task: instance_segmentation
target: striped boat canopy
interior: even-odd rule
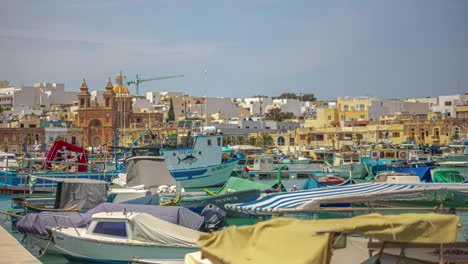
[[[453,191],[468,192],[468,184],[458,183],[428,183],[406,184],[376,183],[364,183],[356,184],[321,188],[309,190],[273,194],[262,197],[254,201],[240,204],[229,204],[225,205],[226,209],[253,215],[266,215],[280,213],[288,213],[314,211],[318,210],[321,204],[340,203],[349,203],[362,202],[376,200],[404,195],[418,194],[423,192],[444,191]]]

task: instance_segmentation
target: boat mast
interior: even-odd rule
[[[204,72],[204,97],[205,117],[205,121],[207,127],[208,125],[208,121],[207,104],[207,69],[205,69]],[[202,128],[203,129],[203,125]],[[203,132],[203,130],[201,131]]]

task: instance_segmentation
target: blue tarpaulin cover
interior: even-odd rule
[[[69,212],[43,212],[38,214],[34,213],[29,213],[17,223],[17,228],[20,232],[29,233],[47,236],[48,234],[45,227],[55,227],[61,225],[61,226],[82,228],[87,226],[92,220],[92,215],[101,212],[121,212],[125,210],[128,212],[144,212],[171,223],[183,226],[190,229],[199,230],[202,226],[205,218],[185,208],[177,206],[164,206],[146,205],[124,204],[103,203],[85,213]]]

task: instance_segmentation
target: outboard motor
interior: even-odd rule
[[[211,204],[209,204],[202,210],[201,214],[204,218],[204,226],[202,231],[207,232],[212,232],[223,229],[224,227],[228,225],[226,217],[226,212],[220,208],[215,205]]]

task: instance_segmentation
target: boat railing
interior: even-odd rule
[[[58,215],[51,215],[53,216],[55,221],[56,221],[57,226],[62,226],[58,223],[57,218],[57,217],[61,217],[67,219],[70,223],[74,229],[78,236],[82,236],[81,235],[78,231],[76,226],[74,225],[73,220],[72,222],[68,216]]]
[[[34,171],[13,172],[5,170],[0,173],[0,185],[3,189],[14,190],[26,190],[30,189],[30,180],[34,177],[41,178],[34,184],[34,189],[44,191],[51,191],[55,188],[57,183],[53,179],[69,178],[101,180],[109,182],[113,177],[117,177],[118,173],[117,171],[111,171],[105,170],[80,172],[65,170],[57,171],[53,165],[51,170],[34,172]],[[90,166],[93,164],[87,164],[75,162],[70,162],[70,165],[77,166],[79,165]],[[63,164],[62,162],[52,161],[50,163],[59,164]],[[44,179],[46,178],[51,179],[51,180]]]

